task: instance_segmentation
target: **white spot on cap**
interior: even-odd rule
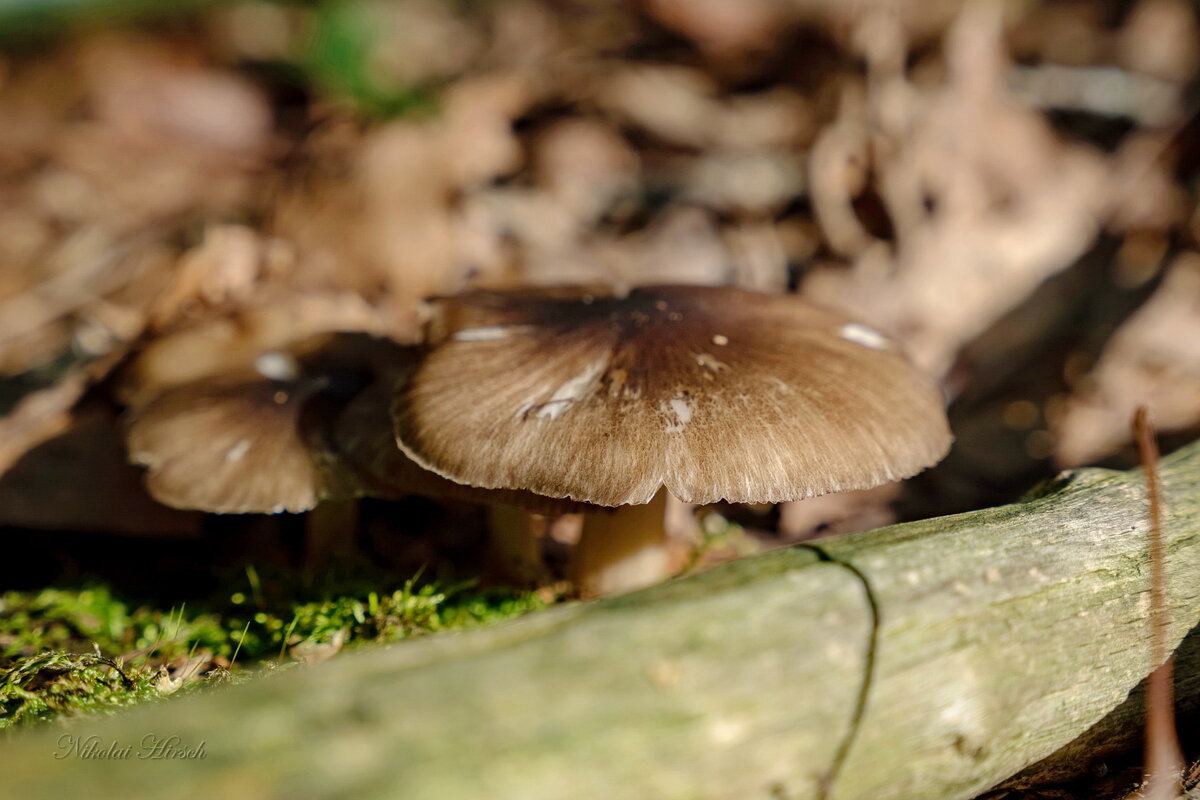
[[[507,338],[513,333],[528,328],[528,326],[485,326],[487,327],[469,328],[457,331],[451,337],[452,341],[472,342],[501,340]]]
[[[293,380],[298,377],[300,370],[299,364],[293,356],[287,353],[279,351],[272,351],[260,355],[255,361],[255,370],[266,379],[282,381]]]
[[[859,323],[847,323],[841,327],[839,333],[841,338],[872,349],[885,349],[888,345],[888,339],[881,333],[869,327]]]
[[[250,439],[244,438],[238,441],[226,451],[224,459],[226,463],[236,463],[243,459],[250,449],[251,445]]]
[[[714,372],[721,372],[729,369],[728,365],[720,361],[710,354],[704,352],[696,354],[697,363],[701,366]]]
[[[688,399],[684,396],[678,396],[672,398],[664,404],[663,412],[674,417],[675,421],[667,424],[664,429],[667,433],[674,433],[681,432],[691,420],[693,415],[693,409]]]
[[[726,346],[729,342],[729,338],[721,334],[717,334],[712,337],[712,344],[719,346]]]
[[[555,420],[568,410],[572,402],[574,402],[573,398],[562,398],[560,399],[552,399],[533,406],[528,406],[523,408],[522,415],[535,408],[534,416],[540,419],[544,419]]]
[[[536,408],[535,416],[541,419],[555,420],[567,411],[573,403],[583,399],[592,392],[609,363],[608,354],[588,365],[583,371],[558,386],[548,400],[532,404],[531,407]]]

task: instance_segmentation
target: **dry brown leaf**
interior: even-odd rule
[[[32,392],[21,399],[14,409],[0,420],[0,474],[4,473],[28,451],[39,444],[62,433],[69,427],[71,420],[70,410],[82,395],[88,385],[88,377],[84,369],[76,369],[53,386]]]
[[[916,361],[933,374],[945,373],[960,348],[1028,295],[1048,276],[1065,268],[1092,242],[1110,202],[1105,186],[1110,175],[1102,158],[1087,147],[1059,142],[1038,113],[1010,102],[1002,83],[1004,63],[998,17],[982,6],[968,7],[947,37],[948,83],[923,97],[899,75],[877,74],[867,97],[882,130],[872,141],[873,168],[879,173],[879,191],[896,231],[894,252],[865,231],[849,209],[850,194],[836,187],[837,175],[857,166],[858,149],[834,151],[845,146],[826,142],[843,130],[833,127],[813,149],[813,192],[819,220],[843,251],[856,257],[850,270],[821,270],[809,277],[804,288],[813,299],[854,311],[904,339]],[[843,112],[862,120],[867,113],[861,109]],[[885,65],[891,58],[883,52],[876,61]]]
[[[343,628],[336,631],[329,640],[322,642],[311,640],[306,640],[289,648],[288,652],[295,660],[308,665],[318,664],[331,658],[341,651],[348,638],[348,631]]]
[[[98,122],[126,139],[153,148],[169,141],[187,145],[187,153],[210,157],[215,164],[230,160],[257,160],[267,145],[272,126],[271,111],[263,94],[241,76],[204,65],[200,57],[177,43],[117,35],[101,35],[85,39],[80,54],[80,67],[88,86],[92,108]]]
[[[600,121],[583,118],[572,118],[555,123],[539,133],[534,143],[533,177],[542,189],[551,196],[556,206],[564,208],[580,225],[589,226],[620,196],[633,194],[638,187],[639,160],[637,154],[611,126]]]
[[[178,659],[170,665],[168,669],[164,668],[156,681],[156,687],[159,693],[170,696],[189,683],[198,679],[213,664],[212,653],[206,650],[202,650],[192,655]]]
[[[890,506],[900,493],[900,484],[894,482],[870,489],[832,494],[781,504],[779,527],[780,533],[789,541],[801,541],[821,536],[834,535],[878,528],[894,523],[897,516]]]
[[[775,0],[647,0],[648,12],[665,25],[692,39],[715,58],[738,56],[769,48],[782,33],[786,5]]]
[[[353,293],[325,294],[296,294],[259,297],[259,303],[231,314],[212,317],[152,340],[124,369],[121,384],[122,399],[136,406],[170,388],[217,376],[254,373],[256,361],[266,353],[281,350],[321,335],[339,332],[360,332],[380,336],[391,335],[402,341],[415,341],[417,334],[416,310],[408,320],[386,319],[380,310]]]
[[[216,225],[207,228],[202,243],[182,255],[175,267],[170,285],[156,300],[152,313],[153,324],[160,329],[168,327],[174,319],[186,312],[189,305],[198,303],[208,306],[236,306],[246,302],[257,284],[267,259],[270,242],[264,240],[251,228],[240,225]]]
[[[1200,38],[1200,26],[1194,5],[1180,0],[1141,0],[1134,7],[1118,35],[1116,46],[1118,60],[1129,69],[1177,83],[1183,83],[1194,77],[1200,65],[1200,51],[1195,44]]]
[[[1130,440],[1128,422],[1137,406],[1147,406],[1158,430],[1171,431],[1200,426],[1200,254],[1193,252],[1177,257],[1156,292],[1111,336],[1085,388],[1072,397],[1057,431],[1056,460],[1065,467],[1086,464],[1107,456]]]

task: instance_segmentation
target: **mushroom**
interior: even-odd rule
[[[309,511],[324,499],[345,500],[362,493],[357,476],[345,468],[329,438],[330,419],[370,380],[371,361],[388,358],[398,347],[365,336],[324,334],[295,342],[287,348],[259,353],[251,368],[234,368],[224,373],[163,386],[137,380],[144,373],[138,360],[126,372],[127,382],[121,391],[132,403],[125,416],[126,444],[131,461],[147,467],[146,486],[154,498],[169,506],[221,513],[268,513]]]
[[[866,324],[791,296],[761,294],[728,287],[651,286],[618,295],[575,287],[472,293],[436,300],[429,327],[427,354],[398,384],[392,408],[398,446],[417,464],[454,482],[489,489],[517,489],[621,510],[585,527],[580,549],[590,561],[576,570],[583,592],[608,594],[660,579],[667,550],[660,514],[634,510],[666,491],[685,503],[772,503],[870,487],[910,476],[942,459],[952,442],[940,390],[905,358],[895,343]]]
[[[169,389],[129,415],[126,442],[131,461],[147,468],[146,485],[153,497],[168,506],[224,513],[267,513],[308,511],[324,499],[353,495],[353,490],[320,442],[320,431],[305,422],[304,408],[323,387],[320,379],[260,380],[208,380]]]
[[[408,360],[406,348],[361,335],[322,336],[293,344],[288,350],[263,353],[255,362],[257,367],[171,386],[130,409],[126,416],[126,443],[131,461],[147,467],[145,482],[151,495],[167,506],[221,513],[266,513],[316,511],[308,532],[308,550],[333,549],[353,520],[353,510],[346,503],[364,495],[393,499],[414,494],[488,506],[492,517],[492,534],[510,575],[532,578],[541,559],[536,542],[505,509],[514,507],[541,514],[560,515],[579,509],[580,503],[511,490],[489,490],[463,486],[426,471],[409,460],[395,444],[389,414],[392,384]],[[137,383],[124,387],[126,396],[135,399],[148,394]],[[143,374],[134,368],[127,375]]]

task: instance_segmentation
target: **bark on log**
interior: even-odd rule
[[[1058,786],[1070,786],[1078,792],[1087,784],[1094,790],[1098,782],[1113,789],[1107,796],[1127,798],[1141,774],[1141,758],[1146,733],[1145,700],[1147,682],[1144,678],[1121,704],[1110,711],[1097,723],[1056,752],[1007,779],[997,789],[997,795],[1003,795],[1003,790],[1052,789]],[[1177,727],[1184,740],[1185,751],[1192,753],[1200,743],[1200,626],[1187,635],[1174,654]],[[1200,797],[1200,786],[1193,792]]]
[[[38,731],[0,749],[0,776],[10,797],[52,798],[87,789],[92,796],[115,797],[530,799],[690,798],[968,798],[1060,748],[1107,715],[1149,671],[1147,533],[1144,486],[1140,474],[1085,470],[1067,474],[1019,504],[885,528],[747,559],[621,598],[555,609],[488,630],[438,637],[335,659],[322,665],[77,726],[69,734],[133,748],[128,760],[55,759],[62,729]],[[1163,461],[1172,647],[1200,620],[1200,443]],[[146,734],[204,746],[205,759],[149,761],[136,758]]]

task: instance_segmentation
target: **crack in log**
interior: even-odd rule
[[[862,679],[847,733],[839,744],[828,769],[822,774],[818,784],[817,800],[832,800],[834,793],[834,785],[854,743],[866,712],[867,702],[874,677],[880,619],[880,611],[877,599],[865,573],[852,563],[833,556],[818,546],[811,544],[801,544],[796,547],[811,550],[821,562],[834,564],[846,570],[861,584],[869,611],[871,624],[867,639]]]

